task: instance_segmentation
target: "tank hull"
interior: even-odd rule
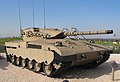
[[[109,54],[113,51],[102,51],[105,52],[104,54],[100,54],[100,53],[101,52],[97,51],[95,52],[84,53],[84,57],[83,58],[83,53],[73,55],[69,56],[67,56],[63,57],[62,61],[65,62],[67,62],[72,61],[71,67],[72,66],[80,66],[90,63],[94,61],[98,61],[102,60],[102,59],[104,55],[109,55],[107,54],[105,53],[110,53]],[[66,61],[66,60],[67,60],[68,61]]]
[[[86,43],[82,41],[80,43],[80,40],[62,39],[49,39],[51,40],[35,41],[22,41],[6,42],[5,44],[6,46],[7,60],[15,65],[26,67],[34,70],[38,72],[42,71],[49,76],[56,76],[60,74],[67,69],[72,66],[80,66],[89,68],[90,67],[96,67],[104,62],[109,58],[109,54],[112,53],[112,50],[108,48],[105,48],[105,47],[92,44]],[[40,70],[38,71],[37,71],[37,67]],[[51,68],[53,70],[51,70],[47,68]]]

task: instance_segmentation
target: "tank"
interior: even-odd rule
[[[91,43],[85,40],[81,40],[80,38],[73,38],[76,37],[79,35],[88,35],[107,34],[112,34],[113,32],[113,30],[107,30],[89,31],[67,31],[58,29],[40,28],[26,28],[28,29],[21,30],[21,35],[23,39],[24,40],[13,41],[9,42],[5,42],[7,58],[7,61],[17,66],[21,66],[27,68],[36,72],[41,73],[41,72],[48,76],[53,77],[54,77],[61,74],[62,73],[66,70],[73,66],[80,66],[86,68],[93,68],[98,66],[108,60],[109,57],[112,52],[112,49],[106,47]]]

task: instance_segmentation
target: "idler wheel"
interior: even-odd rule
[[[7,59],[7,63],[8,62],[12,61],[10,59],[10,55],[6,55]]]
[[[41,63],[37,63],[37,61],[34,66],[35,72],[40,72],[42,70],[41,65],[42,67]]]
[[[32,69],[33,67],[33,61],[28,61],[28,69]]]
[[[51,64],[47,65],[45,64],[43,65],[43,69],[44,73],[48,76],[52,76],[51,75],[53,71],[53,65]]]
[[[24,59],[22,59],[21,64],[22,67],[25,67],[26,65],[26,60]]]

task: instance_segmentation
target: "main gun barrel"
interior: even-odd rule
[[[100,30],[96,31],[82,31],[74,32],[72,31],[64,32],[65,37],[66,36],[71,36],[84,35],[90,35],[103,34],[112,34],[113,32],[113,30]]]

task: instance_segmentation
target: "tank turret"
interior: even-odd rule
[[[113,32],[113,30],[105,30],[91,31],[77,31],[79,32],[73,31],[65,31],[57,29],[51,29],[43,28],[45,29],[37,28],[28,28],[30,29],[26,29],[22,30],[22,32],[23,40],[27,41],[31,41],[41,39],[63,39],[68,36],[72,36],[83,35],[88,35],[103,34],[112,34]]]

